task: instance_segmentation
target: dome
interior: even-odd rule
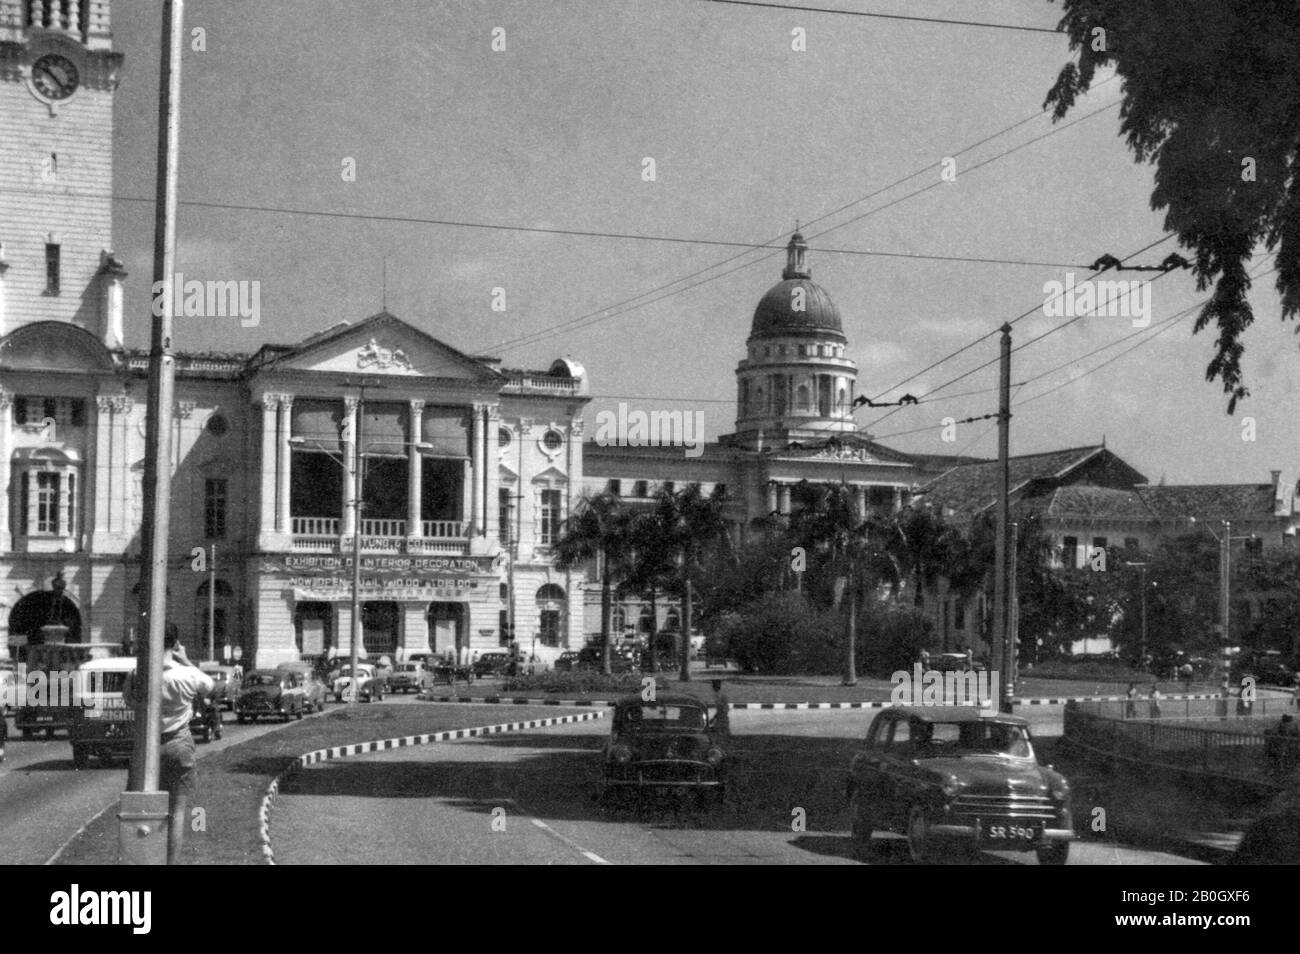
[[[750,338],[769,338],[795,335],[829,337],[845,341],[840,316],[837,308],[826,291],[808,278],[790,278],[782,281],[771,288],[760,301],[754,313]]]
[[[787,247],[787,263],[782,273],[783,280],[768,291],[761,300],[753,316],[750,339],[769,338],[797,335],[817,337],[830,337],[845,342],[839,312],[826,291],[811,280],[811,272],[806,262],[807,243],[797,229]]]

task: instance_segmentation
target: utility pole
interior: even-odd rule
[[[1223,524],[1224,531],[1221,543],[1220,573],[1221,577],[1220,611],[1221,617],[1221,662],[1225,680],[1229,677],[1231,660],[1228,650],[1230,646],[1230,568],[1231,522],[1224,519]]]
[[[998,490],[996,516],[994,612],[992,631],[992,661],[995,671],[999,672],[1002,690],[999,708],[1004,713],[1012,712],[1013,648],[1010,644],[1011,634],[1008,592],[1008,566],[1010,526],[1009,511],[1009,446],[1011,325],[1005,322],[1001,329],[998,429]]]
[[[127,784],[121,800],[119,858],[122,863],[164,863],[158,856],[159,833],[166,833],[166,825],[157,823],[161,803],[161,818],[167,818],[166,796],[157,796],[160,770],[162,657],[167,613],[167,574],[171,472],[171,430],[174,381],[173,324],[181,66],[183,43],[183,0],[163,0],[153,278],[163,300],[154,302],[148,379],[144,492],[147,505],[143,512],[141,573],[147,616],[137,651],[137,681],[145,689],[136,706],[133,750]],[[165,836],[160,842],[165,853]]]

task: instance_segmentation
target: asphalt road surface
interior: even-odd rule
[[[320,764],[301,771],[283,786],[272,811],[271,836],[278,864],[449,864],[472,863],[553,864],[823,864],[897,864],[909,861],[904,839],[877,834],[870,852],[858,857],[850,848],[842,784],[853,740],[863,737],[874,712],[833,711],[739,711],[732,714],[733,738],[728,748],[734,759],[727,804],[709,811],[668,803],[637,811],[603,813],[592,798],[602,744],[610,729],[607,720],[377,753]],[[1118,844],[1083,842],[1072,846],[1071,864],[1195,864],[1173,855]],[[953,852],[950,861],[962,864],[1037,864],[1033,854]],[[1034,713],[1048,731],[1060,713]]]
[[[53,739],[37,738],[25,741],[11,728],[5,762],[0,764],[0,864],[44,864],[88,822],[105,810],[115,809],[128,777],[125,763],[103,768],[94,760],[89,768],[78,772],[73,765],[70,744],[62,731]],[[238,725],[231,713],[226,712],[222,740],[196,745],[199,758],[273,730],[281,724],[262,721],[252,725]]]

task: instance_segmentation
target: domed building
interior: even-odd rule
[[[787,263],[780,281],[763,296],[755,310],[747,345],[747,355],[736,368],[738,394],[735,445],[753,447],[766,440],[781,446],[796,441],[820,439],[854,432],[853,407],[858,367],[845,355],[846,341],[839,311],[825,290],[811,280],[805,238],[796,231],[787,248]]]

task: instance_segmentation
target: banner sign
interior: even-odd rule
[[[498,559],[491,557],[409,556],[362,555],[361,560],[362,572],[373,577],[386,577],[390,575],[422,576],[422,574],[495,576]],[[352,559],[351,555],[289,555],[276,559],[263,559],[262,571],[266,573],[286,573],[296,575],[326,575],[346,577],[350,586]]]

